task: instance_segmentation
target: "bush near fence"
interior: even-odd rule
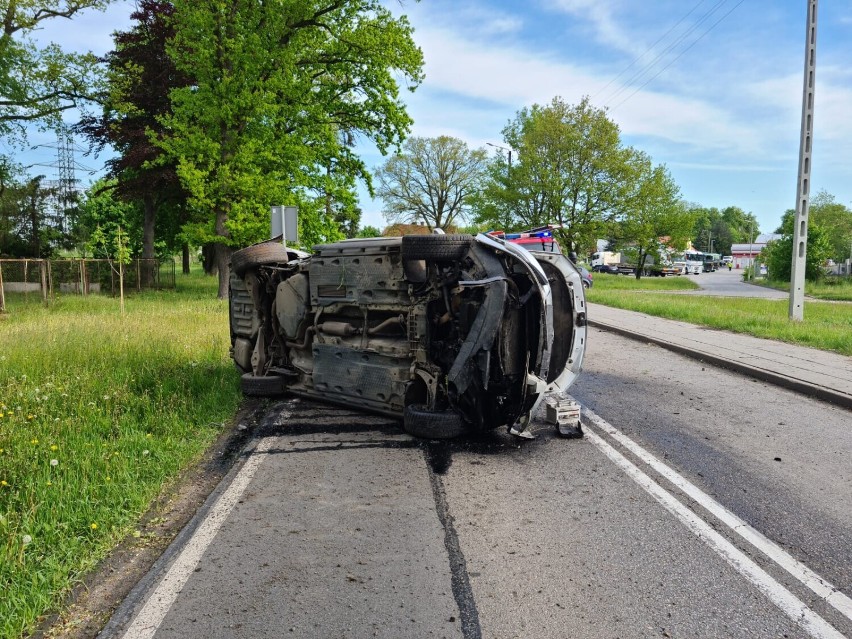
[[[117,262],[105,259],[0,259],[0,309],[4,302],[3,297],[11,293],[22,293],[26,297],[33,293],[46,300],[59,293],[84,295],[95,294],[118,295],[120,286]],[[175,288],[176,268],[174,260],[134,259],[123,267],[124,292],[156,289]]]

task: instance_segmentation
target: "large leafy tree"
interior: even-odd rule
[[[695,217],[695,224],[692,234],[692,242],[696,249],[727,255],[731,253],[732,244],[748,242],[750,232],[754,238],[757,234],[758,224],[754,215],[736,206],[729,206],[721,210],[714,207],[709,208],[696,205],[689,205]]]
[[[114,179],[101,179],[90,186],[81,202],[79,218],[82,244],[86,252],[100,258],[109,257],[106,247],[114,247],[119,233],[123,234],[122,238],[130,255],[138,256],[142,246],[142,226],[139,221],[142,216],[138,202],[131,202],[119,197]]]
[[[852,257],[852,210],[841,203],[837,202],[834,196],[824,191],[820,191],[811,201],[809,211],[810,222],[822,227],[827,233],[831,248],[829,257],[839,262]]]
[[[177,69],[194,77],[194,86],[171,91],[172,112],[162,117],[163,132],[157,143],[177,161],[177,170],[196,217],[191,228],[199,241],[212,243],[219,276],[219,297],[227,296],[230,250],[261,238],[268,232],[269,204],[292,204],[317,198],[323,203],[331,185],[346,186],[359,177],[369,181],[368,170],[346,142],[347,137],[361,134],[374,142],[381,152],[402,141],[412,123],[399,98],[398,78],[403,78],[413,87],[421,81],[422,55],[412,40],[412,31],[405,17],[395,19],[379,0],[277,0],[262,3],[251,0],[175,0],[173,21],[175,36],[167,50]],[[309,212],[323,216],[328,207],[322,205]]]
[[[0,255],[10,255],[14,257],[24,257],[45,258],[51,255],[62,238],[55,216],[50,214],[52,202],[56,195],[56,190],[44,185],[44,176],[26,177],[7,176],[0,188]]]
[[[0,137],[16,133],[15,139],[22,140],[26,125],[32,122],[52,124],[58,121],[63,111],[73,108],[91,96],[96,78],[97,65],[93,54],[66,52],[54,43],[40,48],[33,39],[32,34],[44,21],[57,18],[70,18],[86,8],[101,9],[109,5],[109,0],[6,0],[0,3],[0,109]]]
[[[560,233],[563,244],[580,250],[593,248],[597,238],[605,236],[607,224],[622,211],[632,187],[633,172],[629,163],[635,152],[622,144],[618,126],[608,118],[605,110],[594,107],[587,98],[572,106],[556,96],[547,106],[536,105],[522,109],[503,131],[504,142],[516,152],[517,161],[509,167],[500,158],[492,171],[492,178],[476,204],[478,221],[506,228],[533,227],[548,224],[562,225]]]
[[[647,255],[657,261],[662,247],[666,246],[683,250],[693,229],[695,217],[679,199],[679,189],[664,166],[653,166],[649,157],[642,153],[636,153],[631,162],[632,174],[630,181],[632,189],[623,206],[619,227],[620,238],[622,243],[636,253],[638,265],[645,265]],[[636,268],[636,279],[641,278],[642,268]]]
[[[454,226],[466,218],[472,196],[477,192],[485,175],[486,153],[483,149],[470,149],[464,141],[451,136],[441,136],[433,138],[414,137],[407,140],[403,150],[390,158],[375,172],[378,183],[377,193],[384,203],[384,216],[390,224],[402,223],[423,224],[430,228]]]
[[[85,116],[78,127],[89,139],[98,152],[109,146],[119,154],[106,162],[107,174],[111,179],[100,187],[114,189],[119,197],[129,203],[140,203],[142,210],[142,258],[153,258],[158,237],[174,250],[177,246],[186,197],[178,179],[175,160],[167,155],[152,141],[164,133],[159,118],[171,113],[170,93],[173,88],[190,86],[190,75],[178,71],[166,52],[166,43],[175,35],[169,20],[173,10],[172,3],[159,0],[141,0],[131,18],[136,22],[129,31],[114,33],[115,48],[103,60],[107,69],[108,86],[101,98],[103,109],[101,114]]]
[[[768,274],[771,279],[778,281],[790,281],[791,277],[794,227],[795,223],[795,211],[789,209],[783,216],[781,225],[778,230],[782,235],[782,239],[769,242],[761,252],[761,259],[767,266]],[[829,234],[824,227],[812,221],[808,224],[807,241],[807,250],[805,260],[805,278],[810,281],[816,281],[824,275],[823,265],[830,256],[832,248]]]

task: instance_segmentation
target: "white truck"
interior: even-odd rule
[[[686,251],[685,253],[675,258],[674,263],[683,265],[683,274],[701,274],[704,269],[704,254],[700,252],[690,251]]]
[[[621,253],[617,252],[604,251],[600,251],[592,254],[590,261],[590,266],[616,265],[622,262],[622,258]]]

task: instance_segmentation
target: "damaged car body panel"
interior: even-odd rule
[[[245,394],[272,395],[284,392],[402,418],[405,430],[417,436],[443,438],[526,422],[547,391],[565,391],[580,371],[585,343],[585,298],[577,271],[562,254],[538,255],[485,235],[422,235],[391,238],[356,239],[316,246],[312,255],[289,253],[279,242],[265,242],[233,253],[230,298],[231,355],[242,374]]]

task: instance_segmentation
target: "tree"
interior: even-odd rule
[[[30,36],[44,21],[54,18],[70,18],[86,8],[104,9],[111,0],[5,0],[0,7],[0,110],[0,136],[6,136],[15,131],[19,140],[23,140],[26,124],[31,122],[52,123],[59,121],[62,112],[78,106],[90,96],[97,79],[97,67],[94,55],[64,52],[54,43],[40,49]]]
[[[779,232],[783,235],[781,239],[770,241],[761,252],[761,259],[766,265],[769,278],[778,281],[791,281],[793,240],[795,220],[795,211],[789,210],[784,214]],[[816,281],[824,275],[823,265],[831,253],[831,243],[827,232],[818,224],[812,222],[808,224],[805,272],[805,278],[810,281]]]
[[[630,161],[635,151],[622,145],[618,126],[608,118],[605,109],[595,108],[586,97],[578,105],[569,105],[557,96],[546,106],[537,105],[522,109],[503,131],[503,140],[516,152],[517,160],[511,167],[502,164],[502,157],[492,169],[490,182],[477,202],[477,220],[503,228],[532,227],[554,224],[563,226],[558,232],[562,245],[580,250],[593,249],[597,239],[605,234],[607,224],[622,211],[632,186]]]
[[[366,238],[381,237],[382,235],[381,230],[373,226],[369,225],[360,229],[357,233],[355,237],[362,238]]]
[[[430,228],[455,226],[466,217],[471,197],[478,189],[484,174],[487,153],[482,149],[471,150],[463,140],[449,136],[441,136],[434,138],[413,137],[407,140],[403,151],[390,158],[376,172],[378,183],[377,195],[384,201],[384,216],[389,223],[422,223]]]
[[[139,255],[142,244],[141,207],[138,202],[129,202],[118,196],[114,179],[109,178],[96,181],[87,191],[81,203],[79,217],[79,232],[85,251],[98,258],[108,258],[112,256],[112,249],[115,245],[117,236],[121,233],[123,247],[132,255]]]
[[[689,205],[695,216],[695,226],[692,233],[693,246],[698,249],[730,256],[732,244],[748,242],[750,231],[756,237],[758,226],[757,220],[753,214],[747,213],[737,206],[729,206],[721,211],[715,207],[709,208],[696,205]]]
[[[107,68],[107,87],[101,99],[103,106],[102,114],[84,116],[77,128],[86,135],[98,152],[110,145],[119,155],[106,162],[107,174],[113,181],[101,187],[114,188],[119,196],[127,202],[140,202],[142,210],[142,258],[155,258],[155,245],[158,237],[176,251],[181,227],[184,221],[186,196],[180,184],[174,159],[167,156],[152,140],[165,133],[159,119],[171,112],[170,92],[173,88],[190,86],[191,78],[178,70],[166,54],[166,44],[175,35],[169,21],[173,11],[171,3],[158,0],[141,0],[131,17],[136,23],[129,31],[114,33],[115,48],[102,59]],[[142,269],[146,278],[151,276],[150,269]],[[178,219],[163,219],[166,215]],[[184,259],[184,271],[189,268]]]
[[[329,182],[344,186],[359,178],[369,181],[367,169],[344,139],[349,135],[362,135],[373,141],[381,152],[403,140],[412,122],[399,98],[397,78],[405,78],[413,88],[421,81],[422,54],[413,42],[407,18],[394,18],[379,0],[313,0],[261,3],[251,0],[219,0],[203,3],[192,0],[175,0],[173,20],[175,35],[167,50],[178,71],[193,75],[194,86],[174,89],[171,94],[172,113],[159,118],[164,130],[156,143],[174,159],[194,217],[187,229],[199,243],[211,243],[219,277],[219,297],[227,296],[230,251],[267,236],[270,204],[295,204],[325,198]],[[303,225],[329,229],[330,221],[314,224],[305,215],[325,216],[326,206],[299,208]]]
[[[694,215],[679,199],[679,189],[664,166],[653,166],[650,159],[644,153],[637,153],[631,162],[634,175],[630,178],[634,188],[626,200],[620,220],[620,240],[634,251],[637,257],[636,279],[640,279],[647,256],[652,256],[657,262],[662,245],[683,250],[694,226]]]
[[[826,231],[831,248],[829,257],[837,262],[841,262],[848,258],[852,257],[852,210],[842,204],[837,202],[834,196],[824,191],[820,191],[811,201],[809,211],[810,223],[816,224]]]
[[[62,237],[53,208],[56,196],[56,189],[43,186],[44,176],[24,177],[21,168],[7,163],[0,178],[0,255],[41,258],[50,257]]]

